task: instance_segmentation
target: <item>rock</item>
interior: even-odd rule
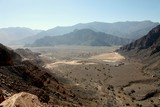
[[[43,106],[38,99],[38,97],[32,94],[24,92],[20,92],[22,93],[15,94],[8,99],[2,102],[1,105],[1,106],[8,107],[43,107]]]
[[[5,100],[1,89],[0,90],[0,103],[4,101]]]

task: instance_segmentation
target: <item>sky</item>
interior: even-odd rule
[[[150,20],[154,22],[160,22],[160,0],[0,0],[0,28],[11,27],[26,27],[34,29],[41,29],[45,30],[58,26],[70,26],[79,23],[86,23],[95,21],[102,22],[107,22],[111,23],[121,21],[137,21]]]

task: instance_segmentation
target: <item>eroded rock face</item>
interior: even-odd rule
[[[43,107],[39,100],[38,101],[38,97],[32,94],[24,92],[20,92],[22,93],[15,94],[8,99],[2,102],[1,105],[5,107]]]

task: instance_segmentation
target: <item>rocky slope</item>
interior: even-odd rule
[[[142,53],[147,57],[157,54],[160,52],[160,25],[158,25],[158,26],[152,29],[148,34],[137,40],[129,44],[122,47],[121,47],[119,51],[129,53],[129,52],[133,52],[133,54],[139,54],[143,52],[144,52],[146,53]]]
[[[122,47],[118,50],[119,52],[133,58],[137,60],[139,60],[146,64],[148,64],[143,68],[150,69],[152,70],[150,71],[156,70],[158,72],[159,68],[160,70],[159,64],[160,66],[160,59],[159,61],[160,57],[160,25],[158,25],[158,26],[154,28],[150,31],[149,32],[148,34],[137,40],[129,44]]]
[[[21,56],[16,53],[12,50],[8,48],[1,44],[0,45],[0,59],[1,57],[0,64],[0,85],[1,89],[5,90],[10,93],[15,93],[23,91],[31,93],[37,95],[40,101],[47,103],[50,103],[56,105],[56,104],[61,105],[66,104],[70,106],[77,106],[78,104],[78,100],[73,100],[75,99],[75,95],[68,90],[65,89],[49,72],[49,71],[37,65],[29,60],[22,60]],[[9,97],[6,95],[5,95],[5,96]]]

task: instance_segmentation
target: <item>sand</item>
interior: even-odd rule
[[[116,52],[110,52],[112,53],[107,53],[99,55],[93,56],[89,59],[91,59],[102,60],[108,62],[115,62],[120,61],[125,59],[125,57]]]
[[[121,61],[125,59],[125,57],[116,52],[110,52],[112,53],[107,53],[94,56],[93,56],[87,59],[91,59],[98,60],[108,62],[117,62]],[[93,62],[81,63],[80,60],[73,60],[71,61],[63,60],[61,61],[57,61],[53,63],[46,64],[46,66],[45,67],[49,69],[51,69],[55,67],[59,67],[57,66],[64,64],[71,65],[75,65],[90,64],[97,64]]]

